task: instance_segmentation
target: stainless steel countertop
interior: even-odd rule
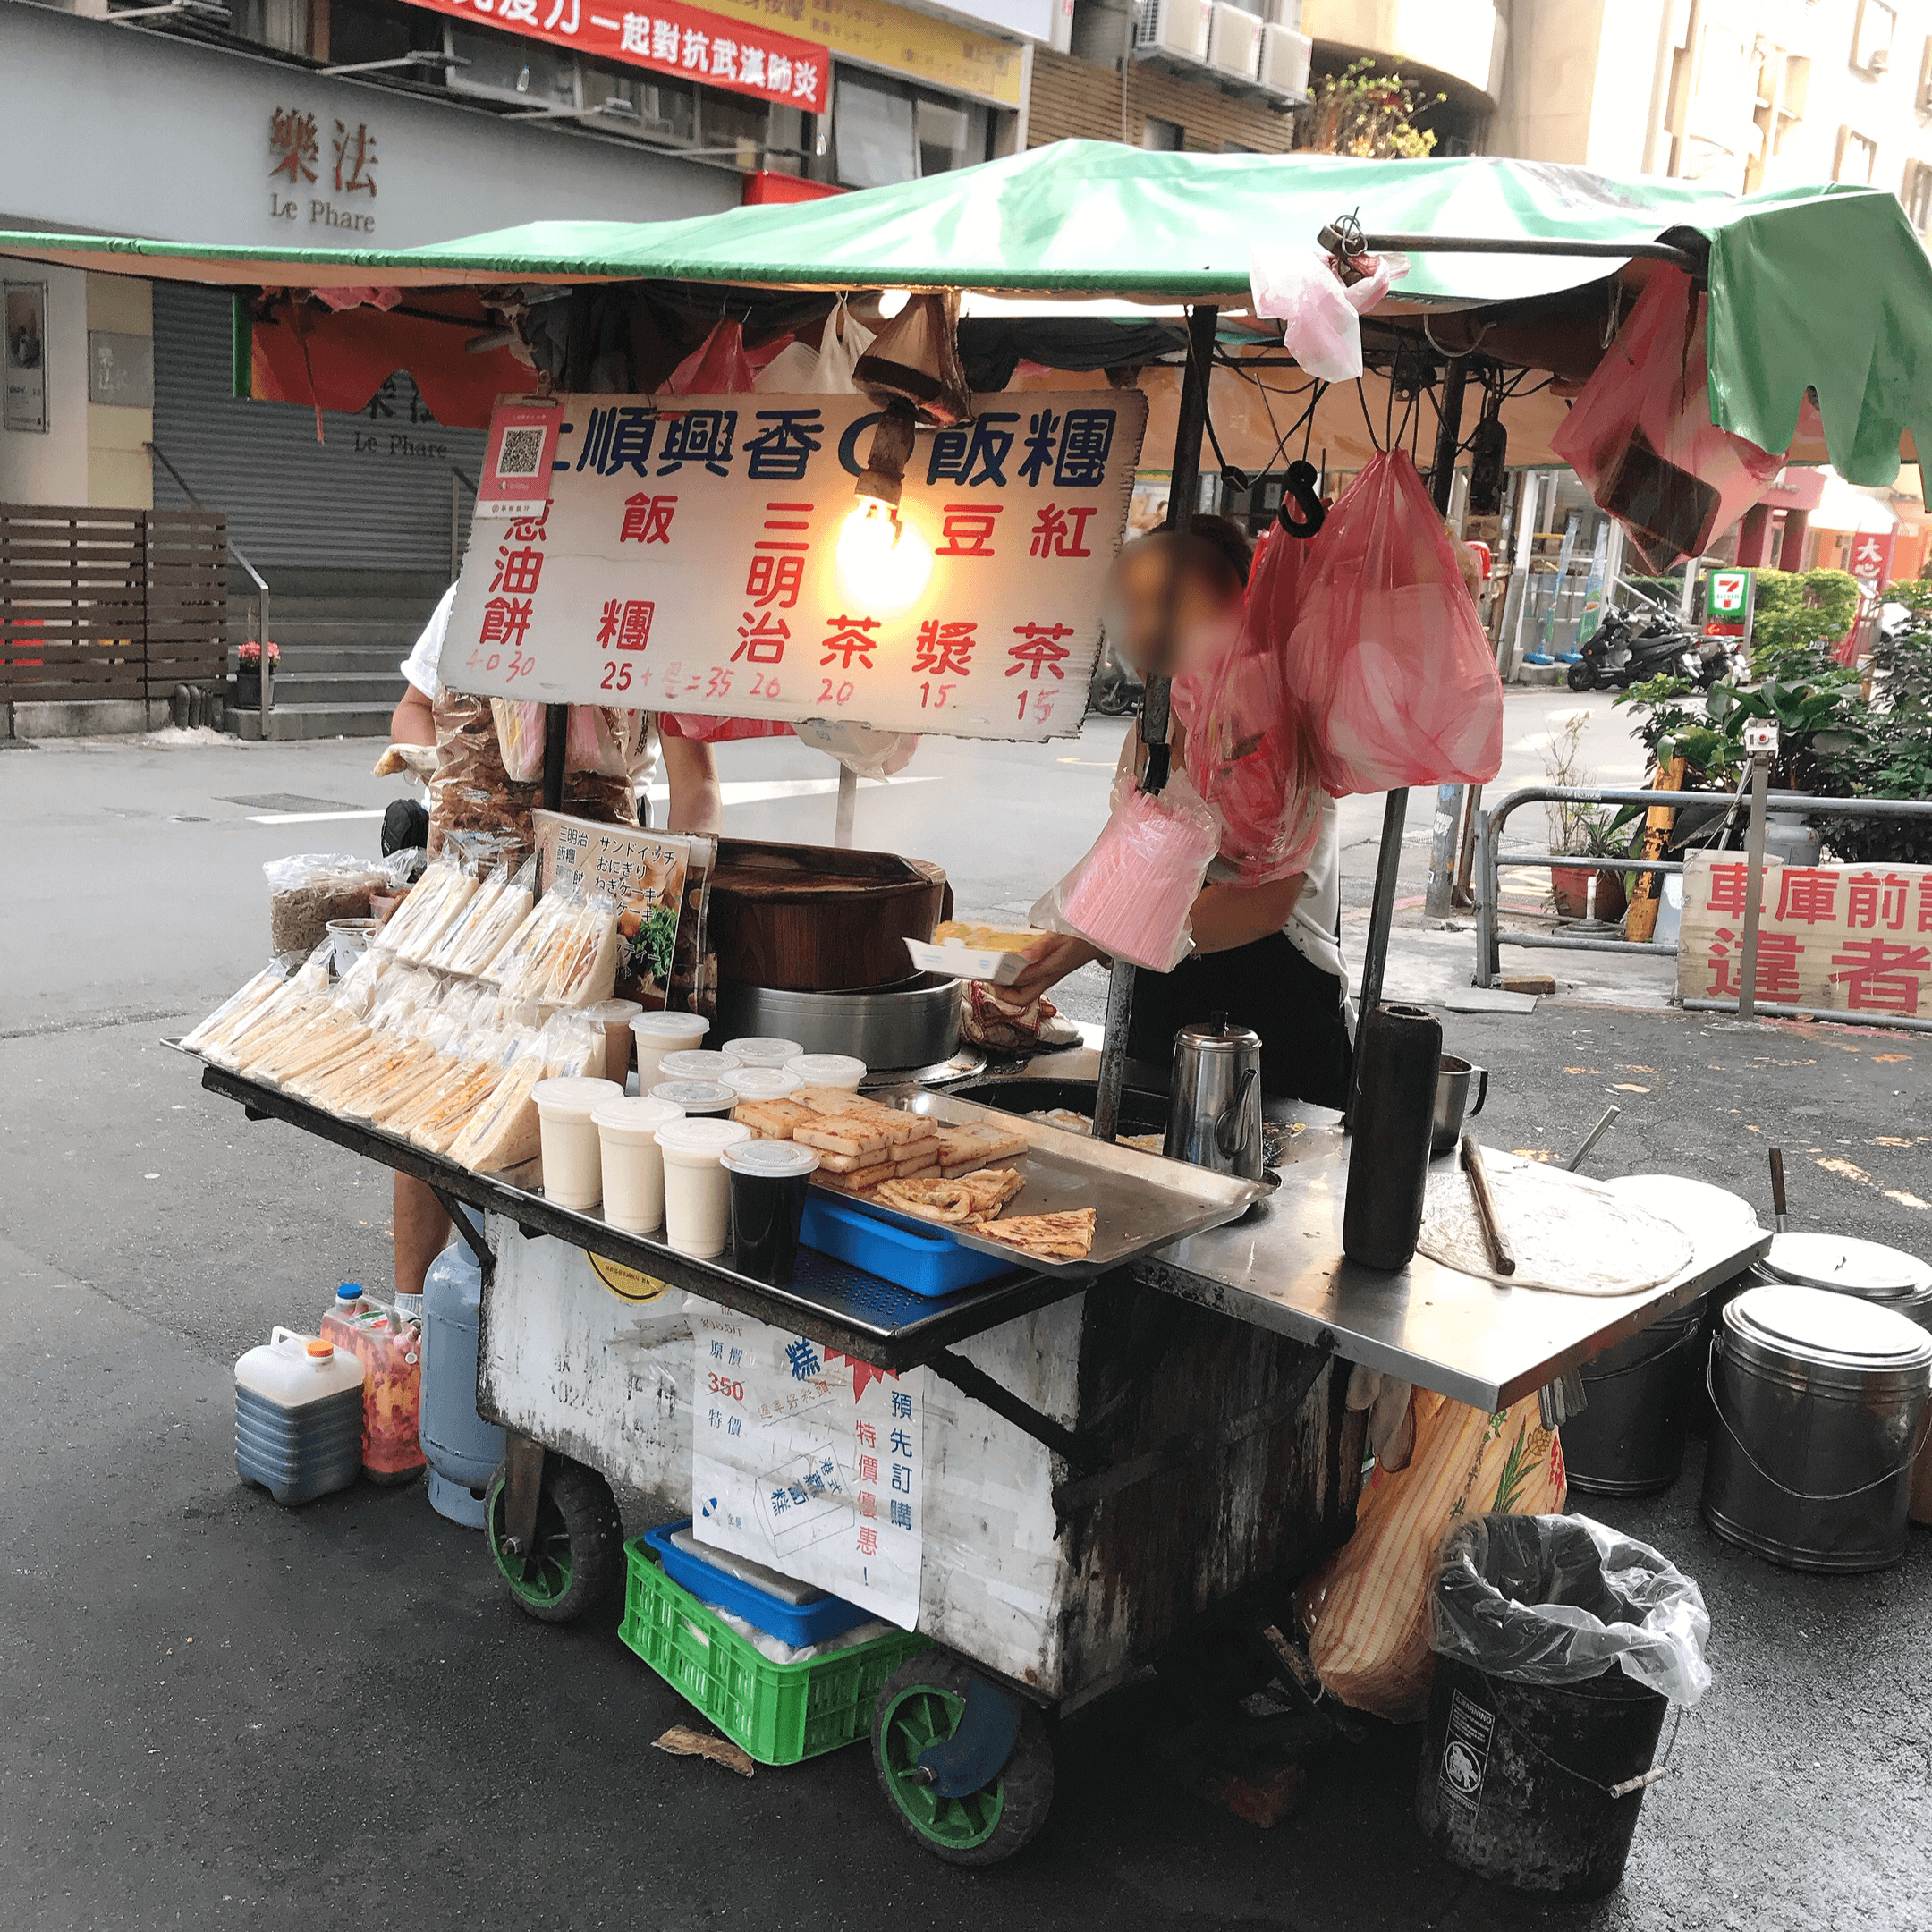
[[[1237,1222],[1188,1237],[1132,1264],[1135,1279],[1296,1339],[1321,1342],[1342,1355],[1480,1408],[1501,1409],[1734,1274],[1767,1251],[1770,1233],[1714,1216],[1685,1229],[1697,1243],[1690,1267],[1670,1283],[1640,1293],[1619,1297],[1581,1296],[1501,1286],[1418,1257],[1395,1275],[1356,1267],[1342,1256],[1341,1230],[1350,1144],[1326,1109],[1269,1108],[1306,1123],[1284,1155],[1279,1189]]]

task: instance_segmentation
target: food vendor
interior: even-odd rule
[[[527,847],[533,838],[530,815],[541,787],[510,780],[504,767],[488,699],[452,691],[440,682],[438,668],[457,587],[451,585],[401,667],[408,686],[391,719],[392,742],[441,747],[425,830],[432,853],[452,828],[505,831]],[[576,816],[617,823],[637,823],[634,787],[647,778],[660,749],[669,794],[667,831],[716,835],[722,828],[722,805],[714,756],[709,744],[678,736],[660,736],[649,713],[609,712],[608,719],[628,752],[629,776],[619,778],[582,772],[566,773],[563,805]],[[394,1177],[394,1285],[399,1294],[419,1294],[427,1270],[449,1240],[450,1220],[428,1183],[399,1172]]]
[[[1174,1037],[1182,1026],[1222,1013],[1261,1038],[1263,1091],[1336,1109],[1345,1106],[1352,1067],[1351,1009],[1339,939],[1339,841],[1335,802],[1325,798],[1317,842],[1302,872],[1254,887],[1232,883],[1217,860],[1191,911],[1193,952],[1169,972],[1137,971],[1128,1049],[1130,1056],[1165,1069],[1171,1060]],[[1122,550],[1112,585],[1110,633],[1139,672],[1171,668],[1159,658],[1163,632],[1174,638],[1180,662],[1192,662],[1230,640],[1238,623],[1253,551],[1246,535],[1228,518],[1197,514],[1185,535],[1162,532],[1130,543]],[[1029,966],[1001,998],[1015,1004],[1032,1000],[1085,963],[1105,957],[1098,947],[1075,936],[1054,935],[1028,948]],[[1122,750],[1138,770],[1146,759],[1137,724]],[[1170,733],[1177,768],[1185,754],[1185,726],[1177,715]]]

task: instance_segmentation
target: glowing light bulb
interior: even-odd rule
[[[916,601],[925,589],[932,570],[931,549],[912,525],[896,516],[891,507],[876,497],[861,497],[841,528],[835,552],[839,571],[849,590],[875,609],[900,609]]]

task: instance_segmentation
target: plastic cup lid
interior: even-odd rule
[[[786,1070],[796,1073],[808,1084],[845,1085],[863,1077],[868,1070],[866,1063],[853,1056],[832,1054],[800,1054],[785,1063]]]
[[[530,1092],[541,1114],[547,1110],[561,1117],[588,1118],[596,1108],[608,1101],[623,1097],[623,1089],[614,1081],[597,1078],[564,1076],[537,1081]]]
[[[682,1039],[689,1037],[695,1030],[701,1038],[709,1031],[710,1021],[704,1016],[687,1013],[655,1010],[638,1013],[630,1022],[634,1034],[642,1037],[667,1037]]]
[[[683,1116],[683,1109],[674,1102],[651,1095],[625,1097],[607,1101],[596,1108],[592,1115],[593,1125],[627,1130],[653,1129]]]
[[[664,1078],[714,1081],[741,1065],[736,1056],[718,1050],[691,1049],[668,1052],[663,1055],[660,1064]]]
[[[738,1057],[743,1065],[778,1069],[805,1051],[801,1042],[771,1037],[748,1037],[724,1041],[723,1050]]]
[[[695,1080],[670,1080],[653,1085],[648,1098],[672,1104],[686,1114],[709,1112],[727,1109],[736,1103],[738,1097],[730,1088],[713,1082]]]
[[[724,1149],[750,1139],[750,1130],[740,1123],[712,1118],[696,1118],[669,1122],[657,1131],[659,1147],[690,1154],[722,1156]]]
[[[726,1072],[722,1078],[722,1083],[741,1097],[748,1099],[769,1099],[781,1097],[801,1089],[805,1083],[801,1077],[776,1066],[749,1065]]]
[[[614,998],[597,1003],[584,1009],[586,1017],[607,1024],[633,1019],[643,1012],[640,1003]]]
[[[819,1165],[818,1151],[792,1141],[757,1139],[732,1144],[720,1157],[724,1166],[735,1172],[771,1178],[790,1178],[811,1173]]]

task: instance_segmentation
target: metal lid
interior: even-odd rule
[[[1903,1300],[1932,1284],[1932,1267],[1904,1251],[1858,1238],[1809,1232],[1775,1235],[1764,1266],[1781,1281],[1848,1293],[1866,1300],[1887,1302]]]
[[[1796,1284],[1775,1284],[1745,1291],[1725,1307],[1723,1322],[1727,1334],[1754,1352],[1779,1360],[1842,1368],[1887,1371],[1932,1367],[1932,1337],[1897,1311],[1848,1295]]]
[[[1234,1053],[1258,1049],[1262,1044],[1260,1036],[1249,1027],[1239,1023],[1230,1024],[1225,1013],[1216,1013],[1208,1021],[1187,1023],[1179,1030],[1175,1042],[1177,1047],[1183,1044],[1201,1052]]]

